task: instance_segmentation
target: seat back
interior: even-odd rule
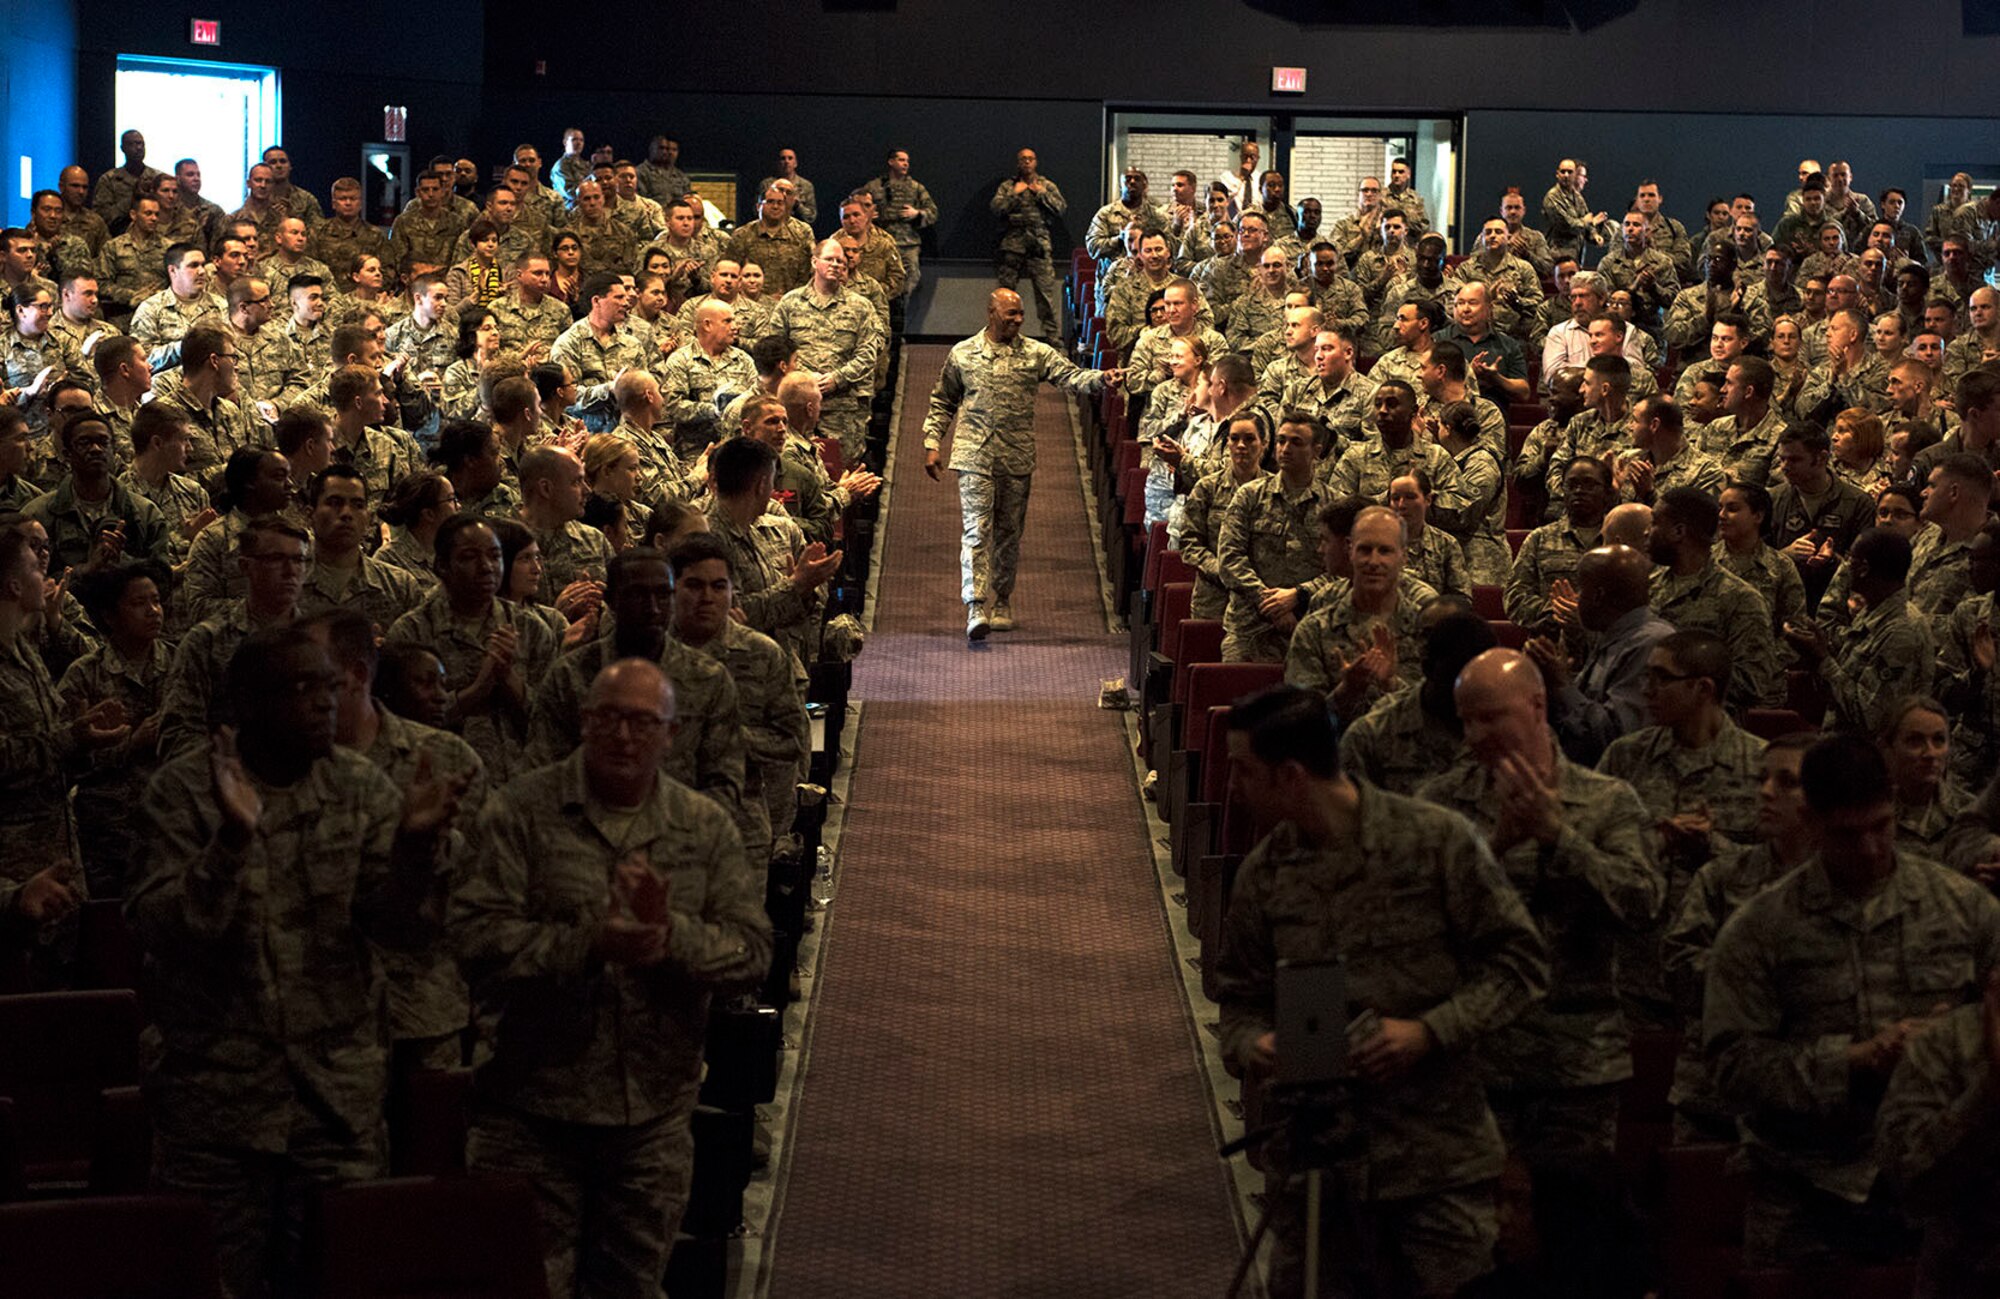
[[[524,1181],[504,1177],[471,1176],[444,1178],[415,1177],[329,1186],[319,1197],[308,1228],[309,1257],[320,1279],[319,1299],[475,1299],[548,1299],[533,1189]]]
[[[1510,621],[1503,619],[1495,620],[1489,619],[1489,625],[1493,631],[1499,646],[1514,649],[1520,649],[1526,644],[1528,637],[1527,630],[1517,626]]]
[[[11,1299],[220,1299],[222,1288],[208,1212],[202,1202],[191,1197],[115,1196],[84,1199],[33,1201],[0,1206],[0,1293]]]
[[[1767,741],[1814,728],[1801,714],[1791,709],[1760,708],[1746,710],[1743,719],[1743,728],[1754,735]]]
[[[0,1204],[22,1199],[26,1192],[25,1174],[22,1161],[12,1099],[0,1097]]]
[[[1503,588],[1491,585],[1474,585],[1471,593],[1474,610],[1479,617],[1491,620],[1504,620],[1506,616],[1503,599]]]
[[[1163,519],[1149,525],[1146,536],[1145,563],[1142,578],[1142,590],[1155,591],[1160,585],[1163,560],[1168,551],[1169,540],[1167,526]]]
[[[1212,710],[1224,708],[1247,695],[1283,680],[1283,665],[1268,663],[1230,663],[1212,662],[1191,665],[1186,703],[1187,726],[1184,747],[1191,751],[1203,751]]]
[[[139,1081],[138,1041],[142,1023],[137,995],[131,989],[32,993],[0,998],[0,1094],[14,1099],[23,1159],[30,1181],[80,1180],[88,1171],[94,1117],[104,1088],[134,1085]]]
[[[1171,702],[1184,703],[1188,696],[1191,668],[1198,664],[1220,663],[1223,638],[1223,626],[1219,620],[1187,619],[1180,624],[1179,653],[1174,657],[1175,666],[1170,696]]]
[[[1914,1264],[1859,1267],[1843,1266],[1811,1269],[1763,1269],[1741,1272],[1731,1281],[1727,1292],[1731,1299],[1799,1299],[1800,1295],[1817,1299],[1909,1299],[1916,1287],[1916,1270]]]
[[[1155,622],[1158,629],[1157,648],[1170,659],[1175,659],[1178,653],[1180,625],[1188,618],[1194,584],[1190,581],[1164,583],[1160,588],[1155,608]]]
[[[149,1188],[152,1157],[152,1132],[146,1104],[138,1086],[107,1088],[101,1092],[94,1124],[88,1186],[93,1195],[141,1194]]]
[[[1183,559],[1180,550],[1168,550],[1161,556],[1160,563],[1159,581],[1154,590],[1169,583],[1184,582],[1192,584],[1197,576],[1196,571]]]
[[[1121,523],[1128,527],[1136,529],[1144,525],[1146,508],[1145,491],[1148,470],[1136,465],[1120,473]],[[1136,447],[1136,443],[1123,445]]]

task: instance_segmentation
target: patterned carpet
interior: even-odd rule
[[[1014,605],[1021,628],[968,649],[957,591],[957,492],[923,475],[920,424],[945,348],[911,348],[873,638],[856,667],[855,692],[866,701],[841,860],[837,914],[827,938],[787,1181],[770,1241],[772,1296],[1220,1296],[1239,1247],[1230,1204],[1118,716],[1095,707],[1100,680],[1124,673],[1122,641],[1106,632],[1065,402],[1045,387],[1036,418],[1040,458]]]

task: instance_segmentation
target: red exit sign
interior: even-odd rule
[[[220,20],[195,18],[190,20],[189,38],[191,45],[220,46]]]
[[[1271,75],[1271,92],[1279,94],[1302,94],[1306,92],[1307,70],[1302,67],[1273,67]]]

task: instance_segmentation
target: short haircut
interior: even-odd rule
[[[304,529],[284,516],[276,514],[261,514],[250,520],[238,539],[238,553],[248,555],[257,547],[256,539],[266,536],[290,537],[310,547],[310,536]]]
[[[356,363],[337,366],[329,378],[328,385],[329,400],[336,412],[344,412],[365,393],[381,390],[381,378],[377,371]]]
[[[318,410],[303,405],[290,408],[281,414],[274,427],[274,436],[279,450],[289,458],[295,456],[299,450],[314,438],[328,432],[328,421]]]
[[[231,507],[240,507],[251,483],[269,452],[258,447],[241,447],[232,451],[225,462],[222,474],[223,495]]]
[[[778,462],[778,454],[762,441],[734,435],[716,446],[711,456],[711,476],[715,492],[722,496],[735,496],[754,489],[762,476],[775,468]]]
[[[1338,731],[1324,696],[1296,685],[1275,685],[1237,701],[1228,709],[1227,730],[1246,734],[1251,752],[1261,761],[1274,765],[1294,760],[1311,775],[1322,779],[1334,777],[1339,771]]]
[[[781,368],[796,355],[797,348],[790,338],[782,334],[770,334],[758,339],[749,351],[758,374],[768,377],[778,374]]]
[[[135,455],[145,453],[159,436],[170,431],[177,431],[185,435],[189,420],[183,412],[163,402],[156,401],[140,406],[133,416],[130,435]],[[4,411],[15,412],[16,408],[7,406]],[[0,426],[4,426],[4,420],[0,420]]]
[[[109,380],[118,370],[137,356],[143,355],[142,349],[136,340],[129,335],[121,334],[101,339],[93,354],[93,364],[101,381]]]
[[[364,473],[349,464],[336,462],[314,473],[308,483],[306,494],[309,504],[317,508],[327,483],[333,480],[349,481],[359,483],[364,501],[369,494]]]
[[[1830,440],[1824,426],[1809,420],[1790,424],[1782,430],[1777,440],[1779,446],[1788,442],[1795,443],[1814,456],[1824,456],[1830,452]]]
[[[503,424],[510,423],[529,410],[538,398],[535,384],[525,376],[515,376],[502,380],[493,386],[491,397],[491,408],[495,420]]]
[[[552,480],[578,457],[557,447],[543,446],[528,451],[521,457],[518,469],[518,474],[521,490],[524,496],[532,495],[533,487],[544,480]]]
[[[281,685],[270,668],[278,658],[308,645],[318,651],[321,647],[309,629],[295,622],[287,625],[262,628],[249,635],[236,649],[229,659],[225,677],[226,692],[236,716],[243,718],[265,714],[267,710],[259,707]]]
[[[1743,480],[1733,480],[1726,484],[1724,492],[1734,492],[1740,495],[1750,510],[1755,514],[1766,520],[1770,518],[1773,507],[1773,500],[1768,490],[1760,484]]]
[[[1742,384],[1759,397],[1769,397],[1777,375],[1767,359],[1755,356],[1741,355],[1730,360],[1730,365],[1739,370]]]
[[[579,293],[579,299],[587,304],[610,293],[612,289],[622,285],[622,277],[619,272],[601,271],[592,275],[582,283]]]
[[[1319,512],[1317,522],[1333,536],[1346,537],[1351,535],[1355,519],[1359,513],[1371,504],[1364,498],[1350,496],[1329,501]]]
[[[1644,398],[1641,403],[1645,413],[1645,418],[1658,420],[1662,428],[1679,436],[1684,426],[1683,413],[1678,404],[1665,394],[1659,393]]]
[[[1429,358],[1442,368],[1448,380],[1457,383],[1465,381],[1467,374],[1467,359],[1463,348],[1453,341],[1443,339],[1433,345]]]
[[[1801,763],[1800,780],[1805,801],[1811,810],[1822,815],[1849,809],[1874,808],[1893,801],[1893,788],[1885,760],[1878,746],[1863,736],[1844,734],[1823,738],[1807,750]]]
[[[336,365],[343,363],[349,357],[363,354],[367,345],[375,336],[358,318],[336,328],[331,340],[331,358]]]
[[[704,532],[690,535],[677,541],[668,553],[668,561],[673,577],[678,580],[686,568],[694,564],[715,560],[721,560],[734,578],[734,566],[728,548],[712,534]]]
[[[1214,359],[1212,368],[1220,377],[1223,383],[1232,388],[1252,388],[1258,383],[1254,368],[1248,356],[1239,352],[1230,352]]]
[[[1955,392],[1955,406],[1962,416],[1972,411],[1990,408],[2000,397],[2000,372],[1985,366],[1977,366],[1967,371],[1958,381]]]
[[[1715,698],[1719,702],[1726,697],[1732,673],[1732,660],[1728,646],[1721,638],[1709,632],[1697,630],[1681,630],[1663,638],[1658,646],[1670,654],[1674,662],[1682,672],[1709,680],[1713,686]]]
[[[493,439],[493,431],[488,425],[475,420],[460,418],[449,418],[440,423],[435,446],[429,456],[430,461],[448,474],[462,467],[465,462],[482,454]]]
[[[1668,522],[1680,525],[1705,545],[1712,543],[1718,524],[1718,505],[1714,497],[1695,487],[1677,487],[1660,494],[1655,507],[1655,522]]]
[[[1585,368],[1600,375],[1620,391],[1628,391],[1631,383],[1632,368],[1628,360],[1621,356],[1608,354],[1589,357]]]
[[[1982,502],[1990,501],[1994,486],[1993,475],[1982,456],[1969,452],[1962,452],[1941,459],[1934,467],[1969,489]]]
[[[220,327],[208,324],[201,324],[192,328],[184,335],[181,345],[181,362],[184,374],[200,369],[224,351],[227,345],[226,336]]]
[[[1899,534],[1884,528],[1870,527],[1861,532],[1851,547],[1850,557],[1854,562],[1866,564],[1871,577],[1894,583],[1901,583],[1907,578],[1911,557],[1911,543]]]

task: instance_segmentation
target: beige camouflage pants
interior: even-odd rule
[[[660,1294],[660,1284],[691,1186],[694,1152],[690,1123],[696,1087],[689,1087],[684,1105],[644,1123],[616,1126],[563,1122],[498,1107],[484,1108],[475,1116],[468,1143],[468,1163],[474,1172],[494,1170],[521,1175],[534,1185],[542,1231],[548,1289],[552,1297],[647,1299]]]
[[[826,400],[823,406],[818,431],[840,444],[845,467],[853,467],[861,464],[865,455],[869,415],[869,401],[844,395]]]
[[[1020,544],[1029,498],[1031,476],[959,471],[958,480],[962,517],[961,561],[962,599],[967,605],[1009,600],[1016,580]]]
[[[1046,253],[1036,255],[1004,249],[997,254],[995,273],[998,286],[1015,291],[1023,274],[1029,279],[1034,297],[1041,338],[1053,344],[1059,340],[1062,330],[1062,302],[1052,261]]]

